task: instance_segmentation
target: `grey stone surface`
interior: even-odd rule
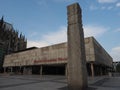
[[[84,34],[82,26],[82,20],[81,9],[78,3],[74,3],[76,4],[69,5],[67,8],[68,22],[68,85],[70,90],[85,90],[85,89],[87,86],[87,77],[86,62],[85,49],[84,38]]]
[[[90,85],[96,89],[94,90],[120,90],[120,77],[108,77],[110,78],[105,78],[97,82],[92,85]]]
[[[32,76],[28,75],[24,75],[22,76],[0,76],[0,90],[64,90],[64,87],[67,87],[67,83],[65,77],[63,76],[44,76],[42,77],[38,75],[37,76],[35,75],[30,75]]]
[[[42,77],[39,75],[20,75],[14,76],[16,75],[11,76],[7,75],[0,75],[0,90],[68,90],[67,85],[67,81],[65,77],[66,76],[42,76]],[[88,77],[88,84],[89,88],[86,90],[120,90],[120,77],[108,77],[104,76],[106,77],[95,77],[94,79],[90,77]]]

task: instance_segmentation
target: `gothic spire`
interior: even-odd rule
[[[4,17],[3,15],[0,21],[0,27],[2,27],[4,21]]]
[[[4,21],[4,16],[2,16],[1,21]]]

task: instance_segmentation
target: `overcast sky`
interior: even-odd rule
[[[92,36],[94,36],[97,40],[108,53],[113,57],[114,61],[120,61],[120,34],[120,0],[0,0],[0,14],[1,18],[4,14],[4,18],[6,22],[12,23],[15,29],[19,30],[19,33],[23,32],[23,33],[26,37],[28,41],[28,43],[27,47],[35,46],[40,47],[48,46],[49,45],[64,42],[68,41],[67,40],[67,33],[66,35],[67,29],[67,11],[66,6],[73,3],[78,2],[80,5],[82,9],[82,18],[85,37]]]

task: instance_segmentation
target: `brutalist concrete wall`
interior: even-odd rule
[[[14,66],[31,65],[45,64],[60,63],[67,63],[67,43],[60,43],[62,44],[58,44],[50,46],[37,49],[30,50],[21,52],[8,55],[5,56],[4,66]],[[95,62],[99,64],[111,65],[113,60],[112,59],[110,55],[104,50],[93,37],[87,37],[89,38],[85,38],[85,42],[86,56],[86,61],[89,62]],[[59,60],[58,61],[54,60],[56,58],[56,59],[58,58]],[[48,59],[50,60],[45,60]],[[51,63],[50,61],[51,59]]]
[[[86,57],[86,61],[89,62],[94,62],[95,60],[95,56],[94,45],[92,37],[88,37],[86,38],[85,39],[85,45]]]
[[[65,42],[64,44],[62,43],[60,44],[50,46],[37,49],[30,50],[17,53],[11,54],[12,55],[7,55],[5,58],[4,65],[3,65],[4,67],[11,66],[26,66],[33,65],[48,64],[53,64],[66,63],[67,61],[67,57],[66,59],[67,55],[67,45]]]
[[[92,41],[93,41],[94,51],[95,55],[94,53],[95,57],[95,62],[100,64],[105,65],[112,67],[113,58],[112,60],[112,58],[106,51],[95,39],[96,38],[91,37]]]

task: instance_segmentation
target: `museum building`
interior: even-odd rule
[[[26,50],[18,52],[13,53],[13,54],[7,55],[5,56],[4,65],[3,63],[4,71],[5,72],[9,73],[24,74],[32,74],[49,75],[67,75],[67,63],[68,59],[67,50],[67,42],[53,45],[40,48],[34,48],[36,47],[26,49]],[[85,45],[86,57],[86,61],[87,71],[89,76],[96,76],[105,75],[112,71],[112,64],[113,60],[112,58],[105,50],[96,40],[94,37],[89,37],[85,38]]]

